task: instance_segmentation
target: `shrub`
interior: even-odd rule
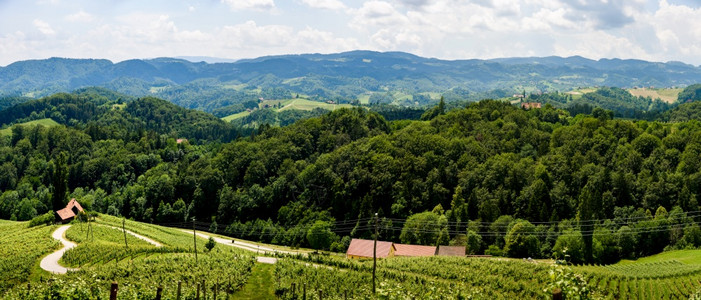
[[[53,223],[55,219],[54,214],[52,211],[50,211],[46,213],[33,218],[29,223],[28,227],[33,227],[41,225],[49,225]]]

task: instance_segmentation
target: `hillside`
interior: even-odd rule
[[[202,112],[183,110],[163,100],[143,98],[116,107],[110,101],[96,106],[87,98],[61,94],[27,104],[60,112],[74,104],[102,113],[67,110],[86,117],[60,126],[16,130],[11,137],[0,140],[0,218],[26,220],[43,213],[70,196],[76,198],[89,209],[148,222],[177,223],[193,217],[217,225],[220,231],[245,239],[292,246],[310,247],[302,231],[319,221],[325,228],[344,228],[316,248],[339,250],[345,248],[352,237],[371,237],[365,222],[376,213],[383,219],[382,233],[386,240],[420,244],[465,243],[466,235],[481,238],[472,251],[514,257],[546,258],[561,255],[563,247],[585,246],[572,261],[605,263],[657,253],[663,250],[696,246],[694,212],[699,211],[698,121],[668,123],[613,119],[611,113],[601,109],[572,117],[568,112],[548,106],[527,111],[501,101],[483,101],[447,111],[438,106],[423,114],[425,121],[398,120],[389,123],[379,113],[360,108],[343,108],[281,128],[262,126],[233,141],[204,138],[188,143],[178,143],[177,138],[215,133],[209,124],[230,125]],[[605,240],[590,233],[596,230],[598,235],[625,236],[629,229],[640,235],[624,246],[616,239]],[[510,237],[535,239],[532,245],[510,244],[508,235],[515,227],[525,231]],[[407,234],[407,230],[420,230],[428,222],[435,231],[425,235]],[[642,234],[660,226],[670,226],[664,235]],[[60,182],[65,182],[66,195],[51,193]],[[574,240],[568,240],[571,231],[585,233]],[[623,90],[605,90],[602,94],[619,95]],[[579,226],[577,220],[593,221]],[[266,228],[265,235],[255,229]],[[635,219],[624,223],[616,220]]]
[[[524,90],[528,93],[562,91],[585,86],[612,86],[619,87],[652,86],[660,87],[685,86],[701,81],[701,68],[678,63],[661,63],[636,60],[602,59],[597,61],[579,57],[510,58],[486,60],[442,60],[422,57],[400,52],[353,51],[341,53],[270,56],[225,63],[195,63],[180,59],[164,58],[145,60],[131,60],[115,63],[106,60],[54,59],[22,61],[0,68],[0,95],[39,97],[89,86],[101,86],[136,97],[153,96],[165,99],[184,107],[210,112],[260,98],[277,100],[290,98],[295,94],[304,94],[318,101],[392,103],[408,106],[429,106],[438,98],[431,95],[442,94],[448,102],[460,99],[476,100],[509,96]]]
[[[142,135],[150,133],[161,134],[176,138],[185,138],[193,141],[202,140],[217,140],[228,141],[237,137],[239,133],[232,125],[222,121],[211,115],[200,111],[185,109],[166,101],[151,97],[142,98],[135,100],[120,94],[104,90],[86,89],[69,94],[63,93],[25,102],[0,111],[0,124],[7,126],[14,124],[32,124],[42,120],[84,129],[94,139],[118,138],[127,140],[141,138]]]

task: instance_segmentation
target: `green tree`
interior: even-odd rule
[[[68,171],[66,163],[67,155],[63,152],[58,155],[54,161],[54,165],[53,169],[52,180],[53,191],[52,196],[52,207],[54,211],[59,210],[65,207],[66,201],[65,202],[68,191],[67,181]]]
[[[504,253],[510,257],[538,257],[540,253],[540,242],[538,238],[535,234],[536,228],[533,224],[525,220],[516,220],[515,223],[511,228],[505,237],[505,242]]]
[[[402,229],[400,236],[402,243],[408,244],[431,245],[436,245],[441,231],[445,226],[447,229],[447,224],[441,225],[440,220],[441,216],[434,212],[424,212],[422,213],[414,214],[408,218]]]
[[[306,238],[310,246],[314,249],[320,250],[324,249],[328,249],[334,240],[335,234],[330,230],[330,226],[329,222],[317,220],[311,227],[307,232]]]
[[[582,233],[576,230],[566,230],[561,233],[552,249],[554,258],[559,259],[563,259],[571,263],[579,264],[585,262],[584,255],[584,243]]]
[[[482,243],[482,237],[474,231],[472,230],[468,230],[466,239],[467,245],[467,253],[473,255],[475,255],[481,253]]]

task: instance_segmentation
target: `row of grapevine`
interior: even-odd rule
[[[40,226],[27,228],[27,222],[5,222],[0,225],[0,268],[0,295],[6,290],[17,284],[26,280],[31,275],[32,269],[41,257],[51,252],[59,247],[59,242],[51,238],[51,234],[58,227],[52,226]]]

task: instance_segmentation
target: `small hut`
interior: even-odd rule
[[[69,201],[66,207],[60,210],[56,211],[56,218],[57,222],[67,223],[74,219],[76,215],[84,211],[81,205],[74,198]]]

